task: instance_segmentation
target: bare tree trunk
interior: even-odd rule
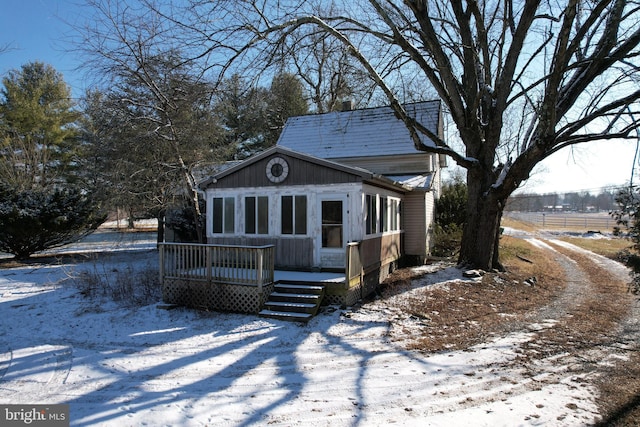
[[[165,212],[166,211],[162,210],[157,214],[157,243],[159,244],[164,242],[165,236]]]
[[[127,228],[132,229],[136,228],[135,227],[134,216],[134,212],[132,208],[129,208],[128,211],[128,220],[127,218],[128,223]]]
[[[498,260],[498,251],[500,231],[500,221],[502,216],[503,204],[490,190],[490,185],[483,185],[482,182],[491,182],[489,175],[494,175],[487,171],[483,172],[478,168],[468,172],[467,186],[468,184],[467,219],[463,231],[459,261],[460,265],[467,265],[486,270],[497,269],[503,269]]]

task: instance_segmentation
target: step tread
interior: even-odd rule
[[[312,294],[289,293],[282,292],[273,292],[270,296],[279,297],[295,298],[306,299],[317,299],[321,297],[320,295]]]
[[[314,315],[307,313],[284,312],[269,310],[265,309],[261,311],[260,310],[259,314],[265,316],[269,316],[287,319],[307,320],[311,319]]]
[[[317,304],[310,303],[296,302],[274,301],[267,301],[266,305],[273,306],[297,307],[302,308],[313,308],[317,306]]]
[[[281,287],[285,288],[294,289],[300,289],[309,290],[320,291],[324,290],[324,287],[320,285],[314,285],[296,284],[280,283],[275,284],[275,288]]]

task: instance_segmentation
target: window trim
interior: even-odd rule
[[[385,235],[402,232],[401,208],[402,198],[392,195],[376,193],[365,193],[364,212],[364,232],[365,238]]]

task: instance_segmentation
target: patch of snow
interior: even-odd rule
[[[528,377],[528,367],[518,361],[522,346],[534,337],[535,330],[510,334],[466,350],[427,354],[405,350],[389,338],[389,326],[403,313],[380,300],[353,310],[329,307],[305,325],[265,319],[250,315],[200,312],[186,309],[162,310],[153,305],[134,308],[84,298],[73,278],[96,265],[89,263],[0,269],[0,404],[70,403],[72,426],[210,425],[363,426],[423,426],[472,425],[476,426],[547,425],[565,426],[590,424],[597,416],[595,390],[579,375],[554,360],[554,372]],[[446,286],[455,281],[474,282],[463,278],[461,269],[440,264],[415,268],[428,274],[413,282],[413,287]],[[104,270],[124,268],[128,263],[151,264],[158,255],[152,251],[145,257],[116,256],[102,261]],[[546,322],[531,328],[550,326]]]

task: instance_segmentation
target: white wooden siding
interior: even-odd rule
[[[404,249],[406,255],[412,255],[422,257],[428,255],[428,243],[427,241],[428,227],[432,218],[429,212],[433,210],[428,208],[433,205],[433,197],[431,192],[413,192],[408,194],[405,199],[402,211],[405,232]]]

